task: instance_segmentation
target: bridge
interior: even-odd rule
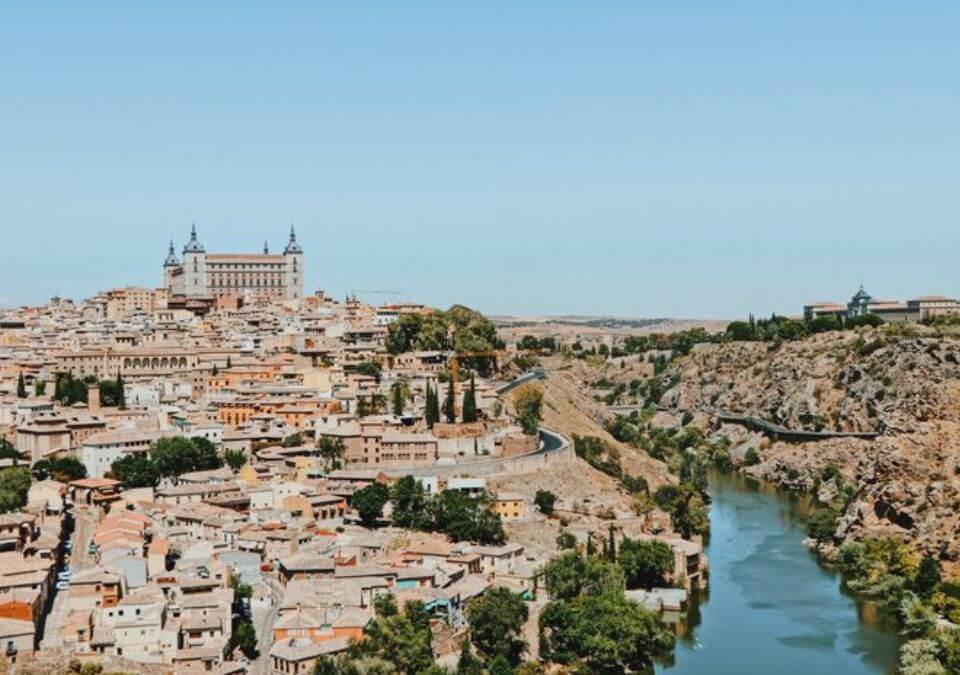
[[[669,413],[703,412],[713,416],[723,423],[737,424],[752,430],[764,433],[776,440],[782,440],[788,442],[800,442],[815,441],[836,438],[851,438],[867,440],[873,440],[882,434],[874,431],[860,432],[851,432],[832,430],[821,430],[817,431],[798,429],[793,429],[763,419],[759,417],[705,408],[701,409],[671,408],[657,405],[656,410]],[[620,405],[606,407],[607,411],[617,414],[626,414],[644,409],[643,405]]]
[[[526,383],[536,380],[546,379],[546,373],[542,370],[536,369],[528,372],[511,381],[499,386],[495,390],[498,395],[502,395]]]

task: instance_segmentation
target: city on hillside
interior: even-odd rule
[[[423,625],[425,639],[414,659],[451,666],[475,649],[479,660],[496,657],[477,635],[488,628],[485,613],[506,603],[517,616],[508,627],[519,644],[554,588],[543,572],[566,551],[623,548],[658,560],[629,591],[639,612],[677,612],[686,605],[686,592],[705,583],[706,560],[698,534],[622,510],[614,533],[615,489],[602,488],[581,500],[558,484],[563,471],[578,471],[571,437],[544,424],[543,378],[537,355],[556,353],[557,341],[500,335],[491,320],[461,305],[442,311],[412,302],[373,304],[303,291],[308,258],[292,228],[282,253],[207,253],[196,225],[179,252],[171,241],[158,288],[117,287],[84,299],[54,298],[44,305],[3,310],[0,316],[0,531],[0,641],[10,662],[42,656],[136,672],[309,674],[331,659],[398,648],[374,639],[397,606]],[[586,354],[606,350],[605,341],[583,334],[574,347]]]

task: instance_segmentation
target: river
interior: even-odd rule
[[[777,675],[837,673],[848,675],[893,673],[901,641],[869,603],[860,602],[842,589],[839,575],[820,566],[801,541],[807,534],[802,514],[809,500],[786,494],[742,477],[717,472],[711,475],[711,535],[707,550],[710,566],[710,589],[692,602],[685,636],[678,638],[674,664],[656,667],[657,672],[675,675],[741,675],[745,673],[771,673]]]

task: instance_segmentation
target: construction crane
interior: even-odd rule
[[[400,297],[402,293],[402,289],[390,290],[382,290],[378,289],[370,290],[364,290],[351,290],[349,295],[355,297],[359,294],[389,296],[393,298],[394,304],[399,304]]]

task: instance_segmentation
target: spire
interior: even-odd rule
[[[193,222],[191,226],[191,235],[188,243],[184,249],[184,253],[201,253],[205,252],[204,247],[198,242],[196,231],[195,222]]]
[[[296,240],[295,230],[293,225],[291,223],[290,232],[290,236],[289,241],[284,251],[284,255],[291,254],[302,254],[302,249]]]
[[[176,256],[174,246],[173,239],[171,238],[169,243],[168,254],[165,261],[164,266],[176,266],[180,264]]]
[[[266,254],[264,255],[269,254],[268,244],[266,240],[264,242],[263,253]]]

